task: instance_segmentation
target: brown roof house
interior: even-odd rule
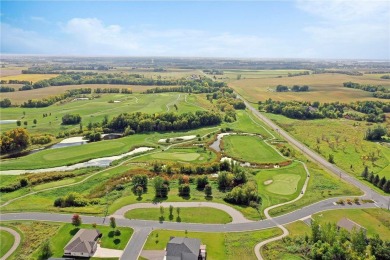
[[[65,247],[64,250],[64,256],[90,257],[94,254],[97,248],[97,244],[98,240],[102,235],[97,229],[80,229],[68,243]]]
[[[171,237],[167,245],[166,250],[166,254],[164,260],[206,260],[207,253],[206,252],[206,245],[201,245],[199,239],[190,238],[176,237]]]
[[[365,236],[366,234],[366,229],[357,223],[345,217],[341,219],[337,224],[338,229],[342,228],[348,230],[346,231],[352,232],[353,230],[358,231],[362,230]]]

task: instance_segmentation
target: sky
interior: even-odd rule
[[[362,0],[347,1],[333,0],[249,1],[88,1],[2,1],[0,10],[1,42],[1,54],[75,55],[92,56],[164,56],[189,57],[275,58],[359,59],[371,59],[390,60],[390,1]]]

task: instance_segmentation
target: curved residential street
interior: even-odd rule
[[[17,249],[21,241],[21,237],[19,233],[12,229],[7,227],[4,227],[0,226],[0,230],[2,230],[7,232],[14,236],[14,242],[12,246],[9,250],[4,256],[0,258],[0,260],[5,260],[10,256],[11,256],[13,252]]]
[[[390,201],[390,197],[381,195],[366,186],[320,156],[282,130],[270,120],[264,116],[243,99],[249,110],[257,117],[263,121],[282,136],[290,143],[314,160],[336,175],[362,190],[365,193],[363,197],[368,199],[372,199],[376,203],[367,203],[359,205],[353,204],[338,205],[336,202],[339,198],[332,198],[315,203],[284,215],[273,218],[269,216],[268,211],[273,208],[299,200],[304,195],[302,194],[292,201],[270,207],[264,211],[267,219],[256,221],[251,221],[245,218],[242,213],[227,205],[223,204],[208,202],[165,202],[160,204],[144,203],[128,205],[118,210],[112,215],[116,218],[116,222],[118,226],[130,227],[135,230],[122,255],[121,259],[132,260],[138,258],[147,239],[151,231],[155,229],[183,230],[205,232],[240,232],[267,229],[269,228],[278,227],[283,230],[283,234],[279,236],[261,242],[255,246],[255,253],[258,259],[263,259],[260,253],[260,248],[265,244],[282,238],[288,235],[288,231],[283,225],[302,219],[322,211],[337,209],[364,208],[373,208],[375,207],[388,208]],[[158,207],[161,205],[168,208],[170,204],[176,207],[211,207],[223,210],[232,216],[233,222],[226,224],[206,224],[184,223],[137,220],[133,220],[124,218],[124,214],[128,211],[137,208],[149,208]],[[22,213],[8,213],[0,215],[0,221],[30,220],[43,221],[63,222],[68,223],[71,221],[72,214],[26,212]],[[110,216],[105,217],[85,216],[81,216],[83,223],[90,224],[94,223],[108,225]],[[18,233],[19,239],[15,238],[14,251],[20,241],[20,237]],[[309,176],[305,182],[303,190],[305,190],[308,182]],[[306,171],[308,170],[303,162]]]

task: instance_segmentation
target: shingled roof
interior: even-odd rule
[[[79,253],[83,253],[90,254],[92,250],[96,240],[101,236],[101,233],[96,229],[80,229],[65,247],[65,251],[70,251]]]
[[[174,237],[175,238],[171,238],[171,239],[167,245],[166,252],[166,259],[169,260],[198,260],[200,248],[200,241],[201,240],[192,238]]]

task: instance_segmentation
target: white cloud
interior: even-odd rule
[[[95,18],[73,18],[67,22],[65,26],[62,27],[63,31],[71,37],[74,45],[86,49],[84,50],[90,53],[95,52],[102,52],[105,54],[125,52],[133,51],[138,49],[138,45],[134,35],[128,32],[124,32],[120,25],[104,25],[103,22]],[[80,43],[83,46],[79,46]]]
[[[35,21],[45,23],[49,23],[49,21],[48,21],[43,17],[36,16],[32,16],[29,18],[33,21]]]

